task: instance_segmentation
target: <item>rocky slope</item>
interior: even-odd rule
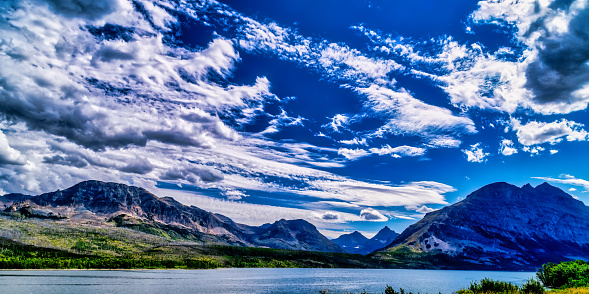
[[[206,211],[194,206],[186,206],[169,197],[160,198],[141,188],[115,183],[108,183],[97,181],[85,181],[66,189],[34,196],[18,194],[8,194],[0,197],[0,201],[5,205],[4,213],[19,213],[24,216],[45,219],[67,219],[73,221],[94,221],[98,223],[106,220],[115,221],[117,225],[134,228],[139,225],[144,229],[164,229],[183,234],[190,234],[191,239],[198,239],[221,244],[332,252],[344,252],[338,246],[319,233],[314,226],[303,220],[279,221],[268,227],[256,227],[235,223],[228,217]]]
[[[533,187],[528,184],[520,188],[510,184],[501,182],[488,185],[472,193],[464,200],[455,204],[427,214],[423,219],[408,228],[390,245],[385,249],[390,253],[409,249],[413,252],[445,255],[440,259],[462,264],[462,267],[482,267],[497,269],[533,269],[546,262],[554,262],[576,258],[589,259],[589,208],[563,191],[546,183]]]
[[[364,236],[360,233],[356,231],[352,233],[342,235],[332,241],[337,244],[348,253],[359,254],[365,255],[373,252],[386,246],[392,242],[399,234],[389,228],[386,226],[378,232],[373,238],[369,239]]]

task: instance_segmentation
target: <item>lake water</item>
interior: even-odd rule
[[[317,293],[321,290],[327,290],[331,293],[339,293],[348,292],[357,293],[364,290],[369,293],[383,293],[387,284],[397,289],[401,288],[418,293],[451,293],[462,288],[468,287],[471,281],[479,280],[485,277],[521,284],[536,274],[532,272],[453,271],[428,270],[380,269],[217,269],[215,270],[81,270],[0,271],[0,293],[31,293],[58,294],[76,293],[89,294],[94,293],[157,294],[175,293]]]

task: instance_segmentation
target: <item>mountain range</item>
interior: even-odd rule
[[[311,224],[304,220],[280,220],[268,226],[255,227],[237,223],[225,216],[209,212],[194,206],[186,206],[170,197],[158,197],[142,188],[116,183],[107,183],[99,181],[85,181],[66,189],[34,196],[19,194],[8,194],[0,197],[0,201],[5,204],[5,213],[18,212],[25,216],[48,219],[67,219],[73,222],[79,221],[101,223],[112,221],[118,226],[155,230],[162,230],[194,240],[216,244],[284,249],[332,252],[345,252],[339,246],[324,236]]]
[[[545,263],[576,259],[589,260],[589,207],[565,192],[546,183],[533,187],[529,184],[519,187],[502,182],[487,185],[473,192],[460,202],[426,214],[422,219],[399,234],[385,227],[370,240],[357,231],[332,240],[327,239],[311,224],[304,220],[282,220],[256,227],[238,223],[225,216],[182,204],[170,197],[157,197],[144,189],[123,184],[94,181],[85,181],[66,189],[34,196],[19,194],[0,195],[0,203],[4,205],[2,213],[12,218],[20,216],[49,221],[48,227],[79,223],[99,228],[117,227],[147,233],[167,241],[179,240],[200,244],[213,244],[342,253],[346,252],[367,255],[360,263],[353,261],[354,255],[336,257],[351,260],[342,264],[369,264],[384,267],[466,269],[533,270]],[[2,239],[14,235],[26,241],[21,232],[13,230]]]
[[[384,247],[390,244],[399,234],[392,230],[387,226],[386,226],[378,232],[375,236],[370,239],[367,238],[358,231],[349,234],[345,234],[331,241],[337,244],[348,253],[357,254],[361,254],[365,255],[371,253]]]
[[[589,260],[589,208],[560,189],[545,183],[534,188],[529,184],[519,187],[502,182],[487,185],[472,193],[463,200],[457,203],[427,214],[424,218],[406,229],[384,250],[383,254],[405,251],[429,255],[436,254],[438,259],[466,268],[521,269],[534,269],[547,262],[557,262],[574,259]]]

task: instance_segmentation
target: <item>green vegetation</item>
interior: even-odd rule
[[[70,220],[46,220],[0,215],[0,268],[5,269],[113,269],[126,268],[130,269],[147,268],[208,268],[231,267],[255,267],[290,268],[303,267],[326,268],[338,267],[347,268],[389,268],[396,267],[394,263],[360,255],[245,247],[225,246],[211,244],[208,239],[200,239],[197,234],[184,232],[180,229],[159,225],[154,225],[124,216],[103,220],[77,222]]]
[[[589,287],[589,265],[586,261],[578,260],[577,261],[563,262],[558,264],[552,263],[545,264],[538,270],[537,276],[544,285],[551,288],[556,288]]]
[[[480,281],[471,283],[468,289],[463,289],[456,292],[458,294],[475,294],[492,293],[527,294],[540,294],[545,293],[544,288],[540,282],[534,279],[530,279],[523,285],[521,287],[510,282],[496,281],[491,279],[485,278]]]
[[[570,294],[581,294],[589,293],[589,263],[580,260],[563,262],[558,264],[552,263],[545,264],[537,271],[537,276],[539,280],[533,279],[528,280],[525,284],[520,287],[508,282],[496,281],[486,278],[478,282],[473,282],[468,289],[463,289],[456,292],[458,294],[500,293],[519,294],[519,293],[530,294],[555,293]],[[544,287],[553,288],[560,288],[555,290],[546,291]]]

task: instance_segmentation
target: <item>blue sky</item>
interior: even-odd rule
[[[586,203],[589,199],[587,108],[589,100],[589,3],[578,0],[514,1],[376,1],[236,1],[10,0],[0,5],[0,191],[34,194],[62,189],[86,179],[122,182],[144,187],[161,196],[170,195],[183,202],[226,215],[239,222],[256,225],[281,219],[305,218],[331,237],[356,229],[370,235],[386,225],[400,232],[428,212],[458,201],[481,186],[500,180],[516,184],[552,182]]]

